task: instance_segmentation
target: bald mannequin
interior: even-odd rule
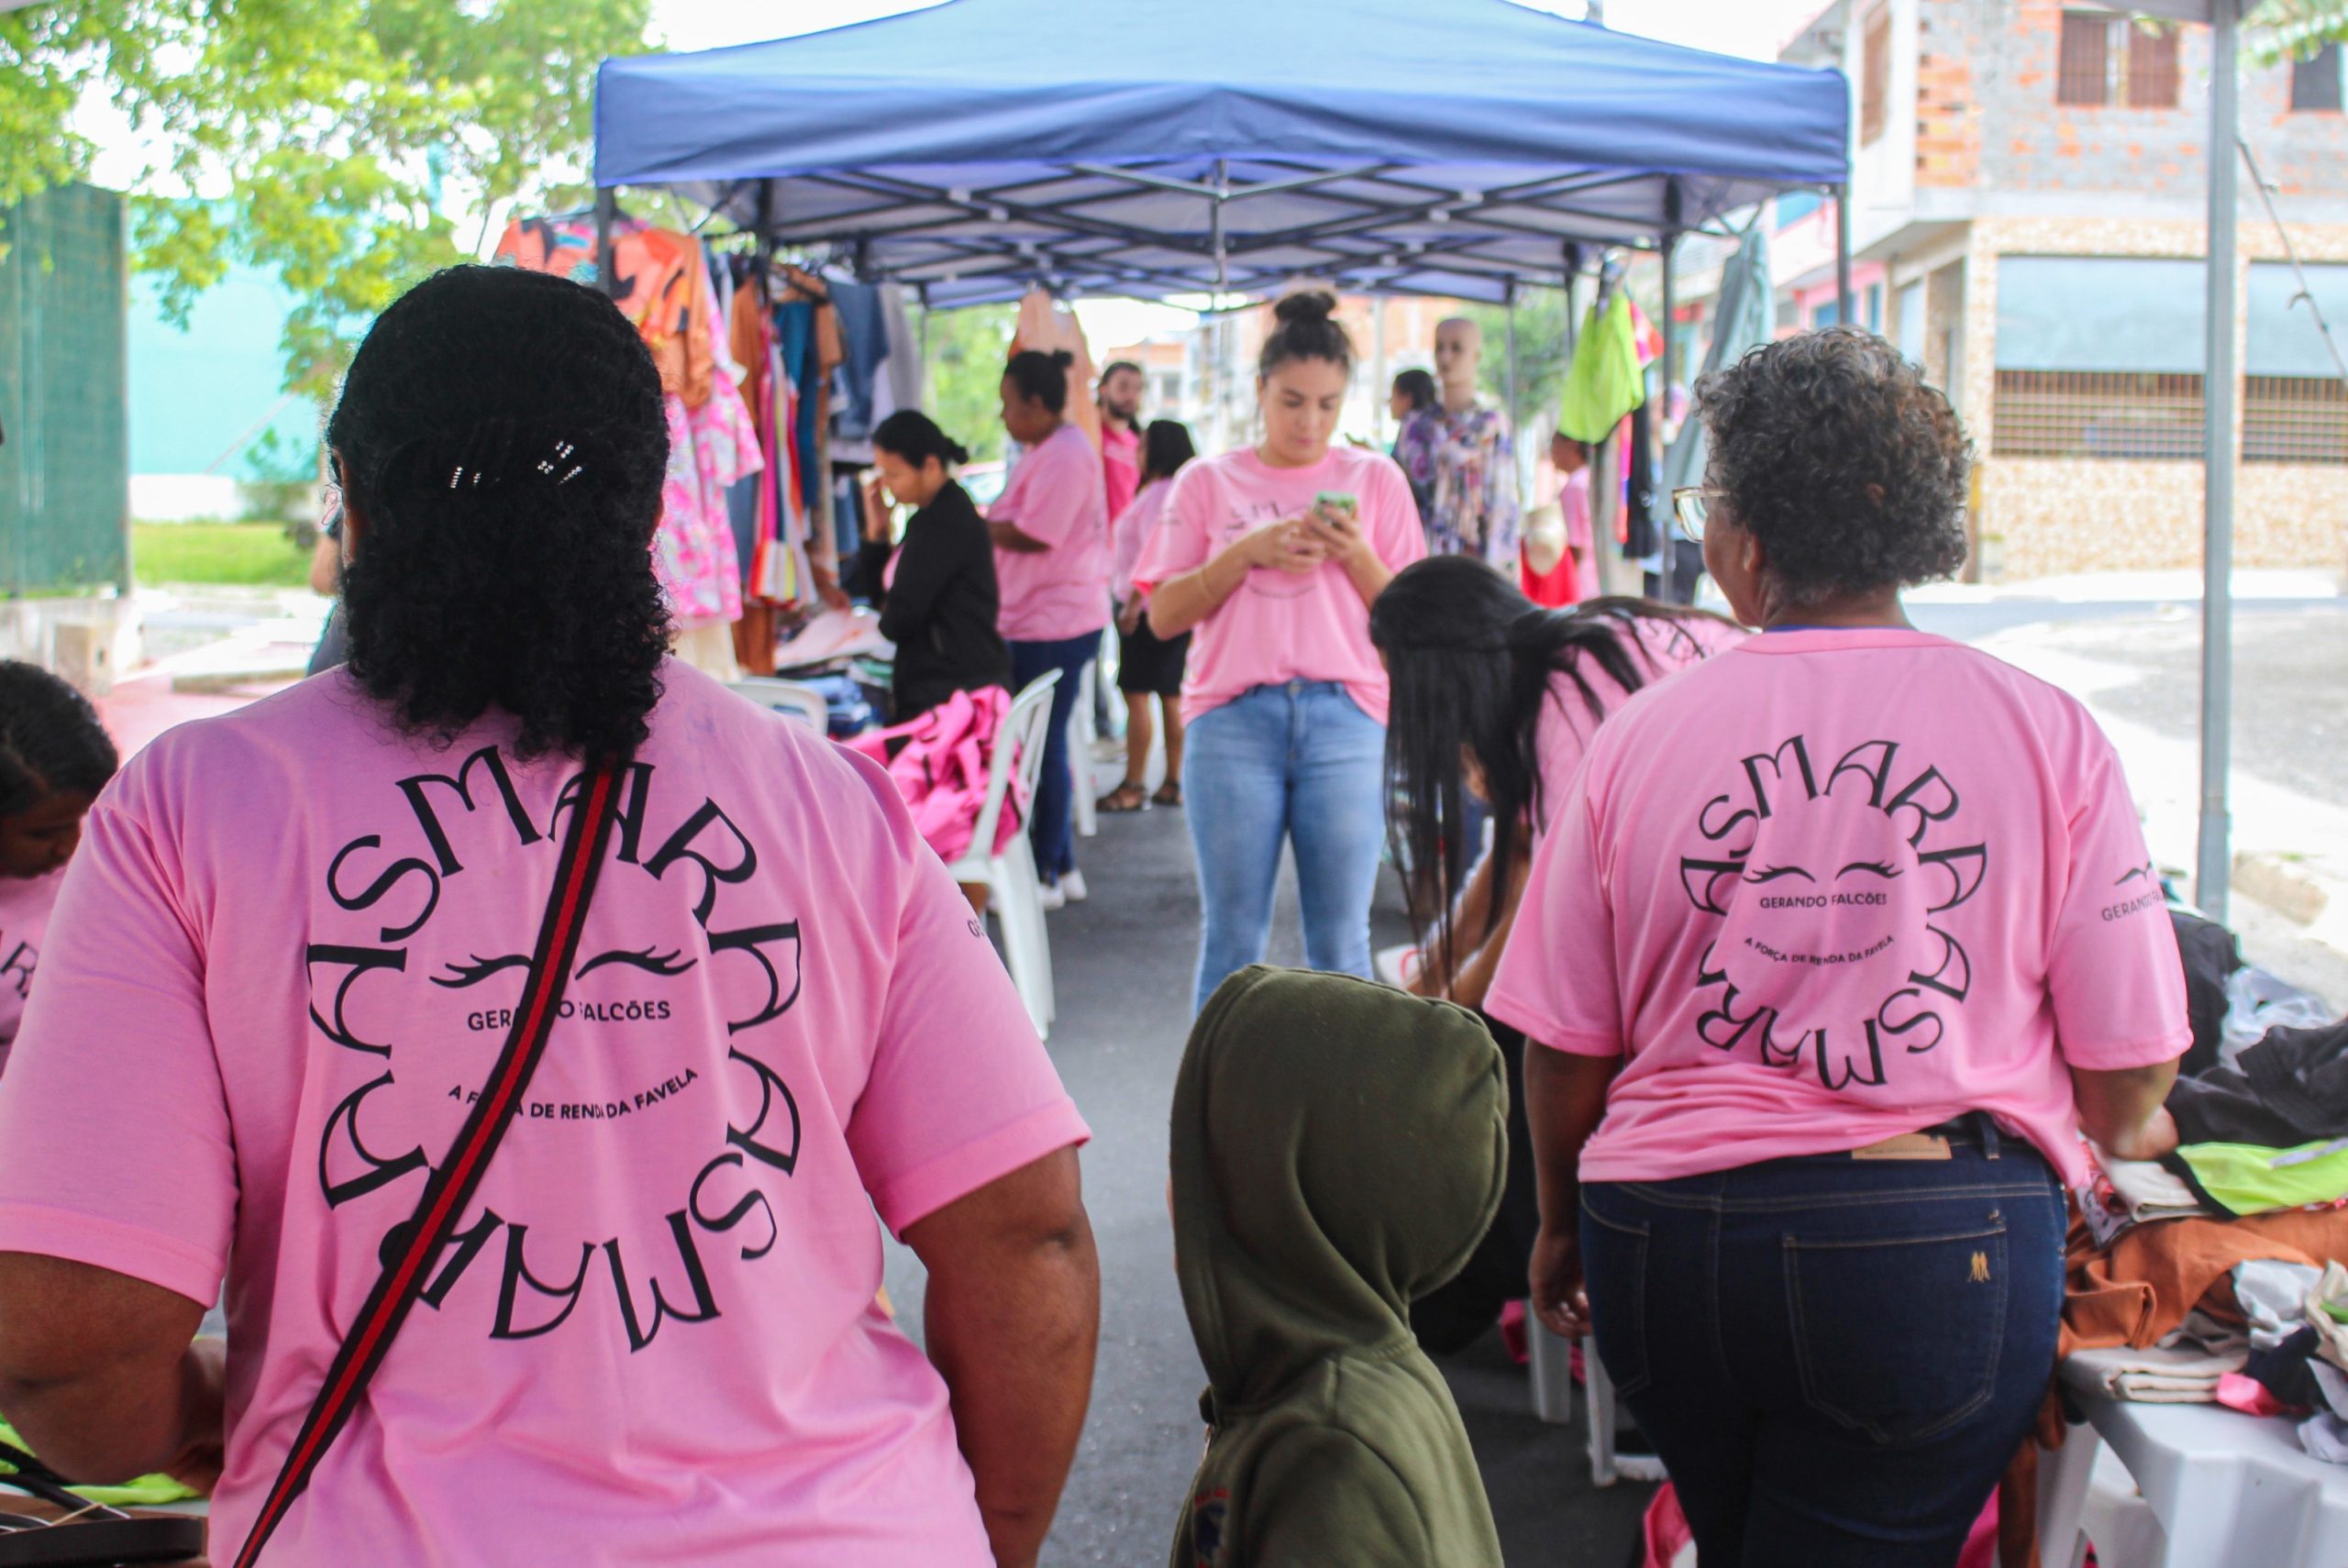
[[[1513,444],[1506,412],[1483,405],[1477,397],[1483,343],[1479,326],[1465,316],[1446,318],[1435,328],[1434,373],[1440,392],[1436,405],[1411,414],[1394,450],[1418,497],[1432,554],[1471,554],[1514,580],[1517,572],[1520,498],[1517,490]]]
[[[1482,336],[1479,325],[1467,317],[1450,317],[1438,324],[1435,335],[1435,370],[1444,408],[1456,415],[1475,404],[1482,349]]]

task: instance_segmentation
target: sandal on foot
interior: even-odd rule
[[[1145,785],[1134,782],[1125,782],[1097,801],[1096,809],[1102,813],[1130,813],[1143,811],[1147,799]]]
[[[1162,785],[1150,798],[1155,804],[1164,807],[1180,808],[1183,803],[1181,786],[1176,782],[1168,782]]]

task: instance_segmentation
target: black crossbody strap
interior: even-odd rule
[[[453,1233],[511,1121],[515,1120],[556,1019],[618,811],[625,762],[590,772],[575,806],[511,1032],[447,1159],[431,1175],[413,1216],[393,1231],[386,1264],[331,1365],[234,1567],[251,1568],[354,1409],[426,1283],[430,1262]]]

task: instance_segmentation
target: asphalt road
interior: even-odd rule
[[[1095,1133],[1084,1159],[1087,1201],[1100,1247],[1104,1285],[1103,1335],[1090,1421],[1054,1533],[1041,1559],[1047,1568],[1106,1563],[1135,1568],[1164,1562],[1203,1437],[1197,1399],[1204,1382],[1175,1283],[1171,1231],[1166,1209],[1168,1104],[1189,1025],[1198,915],[1190,847],[1180,811],[1155,810],[1135,816],[1102,818],[1101,835],[1079,847],[1092,899],[1050,917],[1060,1016],[1049,1042],[1052,1056]],[[1511,1564],[1613,1568],[1628,1560],[1649,1488],[1628,1483],[1593,1491],[1579,1445],[1580,1428],[1548,1428],[1531,1417],[1525,1375],[1506,1361],[1494,1333],[1446,1369],[1476,1446]],[[890,1291],[904,1322],[917,1333],[923,1275],[910,1254],[892,1248]],[[1291,887],[1284,887],[1270,961],[1301,964]],[[1403,940],[1406,928],[1392,888],[1380,896],[1379,940]]]

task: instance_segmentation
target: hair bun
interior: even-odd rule
[[[1337,296],[1326,290],[1306,290],[1290,293],[1281,298],[1275,305],[1275,318],[1286,325],[1304,325],[1326,322],[1334,316],[1338,307]]]
[[[1055,364],[1064,369],[1072,367],[1075,361],[1073,353],[1066,348],[1053,351],[1050,357]]]

